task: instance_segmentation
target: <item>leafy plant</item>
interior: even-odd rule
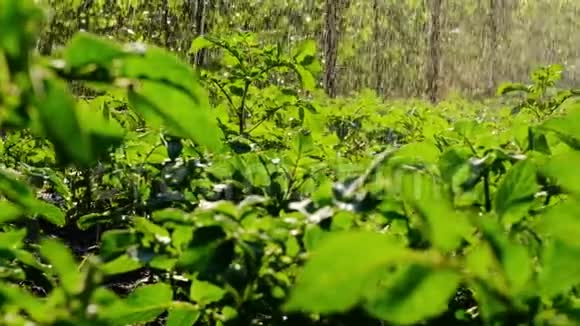
[[[520,83],[505,83],[498,88],[498,95],[504,95],[516,92],[524,92],[524,97],[518,105],[514,107],[512,113],[517,113],[523,110],[528,110],[532,112],[538,121],[543,121],[557,111],[562,105],[567,100],[578,95],[578,91],[574,90],[558,90],[556,87],[557,82],[561,80],[563,71],[563,66],[555,64],[547,66],[540,67],[533,71],[530,76],[532,84],[527,85]]]
[[[312,41],[305,41],[290,55],[284,53],[280,46],[264,45],[251,33],[239,33],[229,37],[200,36],[192,42],[190,53],[195,54],[207,48],[219,48],[223,54],[219,62],[211,69],[202,71],[204,78],[218,98],[222,98],[225,106],[219,105],[220,119],[227,129],[229,134],[234,134],[239,136],[254,135],[264,136],[275,133],[276,129],[283,129],[293,126],[299,126],[304,122],[305,111],[316,112],[311,103],[300,96],[301,90],[293,85],[293,80],[297,78],[304,90],[313,90],[316,86],[316,75],[321,68],[316,55],[316,44]],[[264,122],[275,121],[274,125],[268,128]],[[292,71],[296,76],[289,75]]]
[[[580,108],[572,102],[563,110],[563,99],[577,94],[572,90],[553,92],[561,70],[556,65],[535,72],[532,86],[501,87],[501,94],[519,87],[527,93],[524,106],[533,113],[513,115],[510,107],[495,108],[458,99],[433,105],[418,101],[383,101],[369,91],[349,98],[328,99],[316,89],[316,74],[320,69],[312,41],[306,41],[290,55],[279,46],[264,45],[255,35],[244,33],[226,37],[203,36],[193,41],[190,52],[213,48],[223,52],[221,59],[202,68],[200,72],[164,49],[139,43],[124,45],[86,32],[76,33],[58,55],[48,58],[32,52],[43,14],[32,1],[0,1],[0,59],[0,128],[0,311],[7,325],[41,324],[46,325],[224,325],[459,324],[577,324],[578,248],[578,183],[575,166],[578,160]],[[91,90],[91,97],[71,95],[71,83]]]

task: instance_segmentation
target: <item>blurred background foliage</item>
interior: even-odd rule
[[[318,40],[320,56],[327,67],[318,80],[330,95],[347,95],[367,88],[386,98],[424,97],[438,100],[457,93],[472,97],[490,96],[501,81],[524,81],[536,66],[558,63],[566,68],[561,86],[574,87],[580,78],[579,19],[580,2],[572,0],[280,0],[38,0],[48,5],[51,15],[37,48],[44,55],[55,53],[76,31],[85,30],[124,41],[141,41],[161,45],[206,68],[212,64],[212,52],[188,54],[190,43],[196,36],[208,34],[222,35],[238,31],[254,32],[266,42],[274,43],[289,51],[302,40],[312,38]]]

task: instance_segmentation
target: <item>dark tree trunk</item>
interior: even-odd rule
[[[380,19],[382,16],[380,12],[379,0],[374,0],[373,4],[374,18],[374,24],[373,31],[374,39],[373,41],[375,49],[374,60],[374,65],[373,65],[375,77],[375,91],[378,96],[382,96],[384,92],[383,84],[382,49],[381,38]]]
[[[439,93],[438,84],[440,69],[440,54],[441,48],[440,41],[441,27],[440,22],[441,16],[442,0],[430,0],[430,13],[429,40],[429,64],[427,72],[427,94],[431,102],[437,102]]]
[[[330,97],[336,97],[337,93],[337,73],[336,69],[338,54],[340,31],[342,19],[341,18],[341,11],[347,4],[347,0],[326,0],[325,7],[325,20],[324,43],[325,74],[324,77],[324,86],[327,93]]]
[[[496,53],[498,46],[498,22],[500,11],[499,13],[498,2],[502,0],[489,0],[489,14],[488,21],[489,43],[489,65],[490,69],[488,79],[487,87],[487,91],[489,95],[493,94],[496,86],[496,72],[497,58]]]

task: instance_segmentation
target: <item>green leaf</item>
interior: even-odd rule
[[[26,265],[41,271],[46,275],[50,275],[52,272],[50,266],[43,264],[38,261],[38,257],[34,254],[24,249],[12,249],[11,251],[15,258],[19,260],[22,263]]]
[[[331,233],[322,240],[310,257],[301,273],[285,307],[289,311],[303,311],[319,313],[331,313],[347,311],[365,299],[376,286],[373,282],[375,275],[390,265],[399,263],[410,262],[422,256],[405,248],[397,240],[386,235],[373,232],[355,231]]]
[[[28,231],[25,228],[11,231],[0,232],[0,248],[8,248],[15,249],[21,247],[23,241]]]
[[[405,269],[391,281],[388,287],[378,286],[377,295],[369,299],[365,306],[366,310],[374,316],[396,324],[416,324],[427,319],[438,316],[447,310],[448,303],[455,293],[461,279],[459,274],[455,271],[449,270],[438,270],[415,265]]]
[[[78,294],[84,289],[84,277],[82,273],[78,271],[78,266],[70,250],[66,246],[56,239],[46,239],[41,242],[40,251],[41,255],[45,257],[49,262],[59,278],[63,288],[70,294]]]
[[[126,229],[120,230],[109,230],[103,233],[101,237],[100,256],[105,259],[109,259],[116,255],[120,253],[126,252],[127,249],[138,244],[138,238],[134,231]]]
[[[145,285],[137,288],[126,298],[114,305],[106,308],[101,312],[100,317],[106,319],[110,324],[117,325],[123,325],[144,324],[155,320],[158,316],[171,307],[173,295],[173,292],[170,286],[164,283],[158,283],[150,285]]]
[[[9,200],[18,204],[24,207],[28,207],[33,206],[36,199],[32,191],[28,186],[28,185],[21,181],[15,173],[9,172],[5,170],[0,170],[0,192],[4,196]]]
[[[140,80],[142,82],[154,82],[174,88],[188,95],[194,106],[200,109],[208,109],[209,105],[208,95],[204,88],[199,84],[199,77],[191,65],[180,60],[172,53],[164,49],[150,45],[146,50],[144,56],[134,56],[124,59],[120,71],[121,76]],[[164,94],[157,94],[163,97]]]
[[[532,276],[532,260],[528,252],[527,248],[509,239],[498,224],[491,221],[487,220],[481,223],[481,228],[484,238],[490,246],[492,252],[501,265],[505,274],[508,285],[514,294],[517,294],[525,289]]]
[[[105,312],[112,307],[119,305],[122,299],[117,296],[112,290],[105,287],[99,287],[94,290],[91,296],[91,303],[97,305],[103,309],[99,311],[99,317],[101,320],[102,312]]]
[[[13,221],[17,219],[23,215],[24,211],[24,210],[17,205],[7,201],[0,201],[0,223],[5,223]]]
[[[569,111],[565,117],[558,117],[552,118],[544,122],[539,128],[545,130],[554,132],[563,141],[571,147],[577,150],[580,150],[580,107],[576,102],[576,105]]]
[[[573,200],[569,200],[549,208],[544,212],[538,222],[536,230],[542,234],[559,240],[567,245],[580,248],[580,203]]]
[[[225,290],[211,283],[197,280],[193,280],[190,289],[190,298],[194,301],[203,306],[216,302],[222,299],[227,292]]]
[[[496,317],[502,314],[508,313],[510,308],[506,304],[504,298],[498,296],[497,290],[490,286],[489,282],[478,282],[474,280],[468,284],[473,290],[474,294],[474,298],[478,303],[478,311],[481,315],[482,319],[487,320],[491,320]]]
[[[295,71],[297,72],[304,88],[308,90],[314,90],[316,87],[316,75],[322,71],[322,67],[319,60],[317,59],[316,54],[317,42],[313,40],[306,40],[299,45],[293,55],[294,61],[299,64],[294,66]]]
[[[161,122],[179,136],[190,139],[213,150],[219,150],[221,146],[221,131],[218,126],[216,118],[209,108],[209,101],[207,92],[200,85],[197,74],[190,65],[181,61],[173,54],[163,49],[152,46],[147,48],[143,56],[134,56],[126,58],[123,62],[120,74],[121,76],[141,80],[137,85],[131,85],[129,92],[129,99],[133,107],[148,119],[157,124]]]
[[[93,164],[95,159],[101,158],[112,146],[119,146],[124,136],[124,130],[115,120],[107,120],[98,112],[82,101],[79,106],[67,91],[63,83],[55,80],[45,80],[44,95],[40,97],[37,103],[38,111],[45,134],[53,144],[59,159],[64,163],[75,162],[85,166]]]
[[[313,140],[311,135],[303,132],[299,132],[294,142],[294,146],[293,148],[299,157],[303,157],[311,153],[314,149],[314,145]]]
[[[500,85],[497,90],[497,95],[504,95],[513,92],[526,92],[526,93],[530,92],[530,87],[524,84],[520,83],[505,83],[501,85]]]
[[[560,185],[565,191],[573,194],[576,196],[580,196],[580,176],[576,171],[578,164],[580,161],[580,152],[572,151],[551,156],[547,163],[541,167],[541,172],[550,177],[555,179],[556,183]]]
[[[163,255],[157,254],[149,261],[149,266],[155,269],[169,271],[173,270],[174,267],[178,260],[177,258],[172,258],[167,255]]]
[[[180,257],[176,265],[179,268],[184,268],[191,272],[197,272],[199,280],[207,280],[213,278],[226,270],[234,258],[234,243],[232,239],[227,239],[225,231],[219,226],[209,226],[199,228],[194,231],[193,238],[188,247]]]
[[[226,306],[221,309],[221,316],[220,316],[223,321],[227,321],[232,320],[238,316],[238,311],[234,308],[230,306]]]
[[[88,165],[92,162],[93,158],[91,154],[91,145],[87,134],[82,130],[77,117],[74,98],[66,91],[65,83],[52,79],[48,79],[44,81],[44,96],[39,96],[36,104],[43,129],[47,137],[53,144],[58,157],[64,163],[76,162],[80,164]]]
[[[406,164],[424,163],[431,164],[437,163],[440,156],[439,150],[437,148],[432,142],[428,141],[424,141],[420,142],[412,143],[402,146],[400,149],[392,159],[395,164],[400,162]]]
[[[517,163],[511,168],[501,182],[495,195],[494,206],[495,210],[499,217],[503,219],[504,223],[511,224],[516,223],[526,215],[527,211],[530,206],[539,187],[536,180],[536,169],[533,163],[529,160],[524,160]]]
[[[103,66],[110,66],[113,60],[128,55],[128,52],[124,51],[119,45],[102,37],[92,34],[84,32],[79,32],[74,35],[65,48],[63,57],[66,62],[67,66],[74,69],[83,67],[92,64]]]
[[[50,308],[42,299],[38,298],[27,292],[22,288],[17,286],[5,284],[0,284],[0,300],[4,309],[9,305],[14,305],[21,309],[31,316],[34,320],[44,324],[52,324],[54,315],[51,313]]]
[[[552,241],[545,244],[543,255],[543,267],[539,275],[540,292],[544,296],[549,298],[565,292],[569,290],[574,286],[580,284],[580,264],[578,264],[578,257],[580,257],[580,248],[567,245],[560,241]]]
[[[77,111],[79,123],[82,129],[88,136],[91,144],[92,154],[93,158],[101,159],[108,150],[115,148],[121,145],[126,132],[115,119],[107,119],[102,114],[83,102],[81,101]]]
[[[401,176],[401,194],[403,199],[410,204],[413,209],[425,220],[424,231],[429,239],[435,247],[445,251],[453,250],[459,246],[464,237],[472,232],[472,227],[467,217],[459,211],[454,209],[452,203],[445,190],[434,180],[432,176],[420,173],[403,173]]]
[[[0,1],[0,29],[3,33],[0,33],[0,52],[4,52],[8,60],[14,62],[18,60],[18,64],[26,66],[28,53],[35,45],[43,22],[45,18],[45,14],[37,4],[36,2],[29,0],[21,1]]]
[[[108,223],[112,221],[110,213],[106,212],[104,213],[91,213],[78,217],[76,224],[80,230],[87,230],[92,227],[99,224]]]
[[[190,224],[190,225],[194,223],[194,219],[190,215],[183,211],[175,208],[161,209],[163,210],[154,211],[151,216],[151,219],[155,222],[163,224],[169,222],[179,224]]]
[[[192,240],[193,235],[191,231],[191,227],[189,226],[175,226],[171,236],[172,236],[172,242],[174,247],[177,248],[183,248],[188,243]]]
[[[42,216],[46,220],[51,223],[58,226],[63,226],[66,222],[66,218],[65,214],[61,209],[54,205],[38,200],[30,208],[30,212]]]
[[[455,123],[453,128],[455,132],[467,139],[477,138],[477,131],[481,130],[480,129],[479,126],[477,122],[472,120],[460,120]]]
[[[201,315],[199,308],[189,303],[185,302],[173,302],[171,307],[169,311],[168,317],[166,323],[167,326],[191,326],[195,324]]]
[[[528,142],[528,146],[530,150],[532,150],[549,155],[553,154],[546,136],[546,132],[541,129],[537,128],[529,127],[527,132]]]
[[[211,47],[215,45],[212,41],[203,36],[199,36],[192,41],[189,51],[190,54],[194,54],[198,52],[203,49],[205,49]]]
[[[468,148],[464,147],[452,147],[443,153],[439,158],[439,169],[443,178],[447,183],[451,183],[455,174],[459,171],[462,166],[464,166],[471,156],[472,154]]]
[[[306,251],[313,251],[324,237],[329,233],[324,232],[318,224],[308,224],[305,229],[304,234],[303,240]]]
[[[15,175],[6,171],[0,170],[0,193],[10,201],[19,206],[25,214],[37,215],[41,215],[50,222],[58,226],[62,226],[65,224],[66,220],[65,214],[57,207],[53,205],[37,199],[31,189]],[[5,214],[10,214],[14,213],[16,208],[9,204],[5,204],[6,211],[3,211],[0,215]]]
[[[167,85],[144,81],[139,88],[129,92],[129,100],[133,108],[144,116],[148,121],[158,125],[162,123],[173,132],[177,136],[190,139],[201,145],[205,146],[211,150],[219,150],[221,146],[222,133],[218,126],[215,118],[210,112],[207,103],[198,103],[195,99],[188,95]]]
[[[139,217],[133,218],[133,223],[136,230],[152,237],[156,240],[160,242],[169,243],[171,240],[169,232],[165,229],[153,223],[145,218]]]
[[[139,260],[132,257],[128,255],[122,255],[111,261],[104,263],[99,266],[99,270],[104,274],[108,276],[117,274],[121,274],[130,272],[138,269],[144,266]]]
[[[316,80],[312,73],[307,70],[301,66],[297,65],[293,65],[293,70],[297,73],[303,88],[310,91],[314,90],[316,87]]]
[[[298,47],[294,50],[294,56],[293,56],[295,61],[302,64],[303,63],[310,58],[315,56],[317,51],[317,42],[313,40],[306,40],[302,42],[301,42]]]

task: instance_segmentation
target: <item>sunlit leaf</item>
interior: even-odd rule
[[[511,168],[501,182],[495,195],[494,206],[496,212],[500,217],[504,219],[504,223],[513,223],[524,217],[531,203],[534,199],[534,196],[539,189],[539,186],[536,181],[536,169],[533,163],[528,160],[524,160],[517,163]]]
[[[59,278],[64,289],[71,294],[79,294],[83,289],[84,276],[78,269],[77,264],[71,251],[60,241],[53,239],[47,239],[42,241],[40,249],[41,254],[50,262],[55,273]]]
[[[185,302],[173,302],[168,315],[166,325],[169,326],[189,326],[194,325],[201,316],[201,312],[198,307],[189,303]]]
[[[558,117],[552,118],[544,122],[540,127],[542,129],[554,132],[565,142],[570,146],[576,150],[580,150],[580,108],[577,103],[570,111],[568,111],[566,116],[562,117]]]
[[[137,244],[139,239],[133,230],[123,229],[117,230],[109,230],[103,233],[101,237],[100,254],[103,258],[108,259],[120,253],[125,252],[129,248]]]
[[[549,298],[569,290],[574,286],[580,284],[580,266],[577,262],[578,257],[580,257],[580,248],[570,246],[558,240],[546,243],[543,254],[543,267],[540,273],[539,278],[540,287],[542,295]]]
[[[211,283],[197,280],[193,280],[190,289],[190,298],[195,302],[203,306],[212,303],[216,302],[222,299],[227,292],[225,290]]]
[[[189,53],[194,54],[198,52],[203,49],[211,47],[215,45],[214,42],[213,42],[204,36],[199,36],[192,41],[189,51]]]
[[[65,214],[57,207],[41,200],[37,199],[30,188],[23,182],[19,180],[14,174],[1,170],[0,171],[0,193],[9,200],[16,204],[22,209],[22,213],[33,215],[40,215],[50,222],[56,225],[61,226],[65,224],[66,220]],[[15,208],[6,207],[4,214],[9,214],[12,209],[13,214]]]
[[[301,273],[286,305],[286,309],[290,311],[304,311],[322,313],[342,312],[350,309],[365,299],[369,294],[370,289],[375,288],[376,274],[391,264],[402,263],[406,261],[412,261],[418,257],[392,238],[385,235],[372,232],[353,231],[351,232],[335,232],[328,235],[315,249]]]
[[[21,247],[23,241],[27,234],[27,230],[23,228],[23,229],[16,230],[12,231],[8,231],[0,233],[0,247],[5,248],[13,248],[15,249]]]
[[[99,224],[111,222],[111,218],[110,214],[106,213],[90,213],[85,215],[81,216],[77,219],[77,225],[81,230],[85,230],[89,229],[89,228]]]
[[[0,223],[4,223],[12,221],[18,219],[24,212],[24,210],[22,209],[17,205],[7,201],[0,201]]]
[[[144,116],[157,125],[163,124],[174,133],[179,136],[190,139],[212,150],[216,150],[221,148],[221,140],[222,134],[217,125],[217,121],[211,114],[207,105],[201,105],[195,101],[192,97],[170,86],[158,83],[145,81],[135,90],[129,92],[129,100],[134,109],[143,114]]]
[[[554,178],[555,182],[561,186],[564,190],[577,196],[580,196],[580,174],[577,173],[576,168],[579,161],[580,163],[580,152],[570,151],[560,154],[551,156],[549,160],[545,165],[541,167],[541,172],[550,177]]]
[[[92,160],[90,141],[87,134],[82,130],[77,115],[75,102],[71,95],[67,92],[65,86],[62,82],[51,79],[47,79],[45,82],[44,96],[40,97],[37,104],[39,114],[44,131],[49,139],[55,145],[55,150],[64,163],[75,162],[83,164],[90,164]]]
[[[107,308],[99,315],[113,325],[122,325],[143,324],[154,320],[171,306],[173,297],[173,291],[169,285],[162,283],[155,283],[157,284],[145,285],[137,288],[126,298],[117,302],[119,303]]]
[[[449,302],[455,293],[461,279],[459,274],[452,270],[441,270],[431,269],[419,266],[411,266],[389,282],[389,286],[384,287],[379,286],[377,290],[377,296],[370,298],[364,307],[373,315],[384,320],[399,324],[415,324],[443,313],[447,310]]]
[[[573,200],[569,200],[567,201],[551,207],[546,210],[541,216],[541,218],[538,222],[537,229],[540,233],[559,240],[567,245],[580,248],[580,203]]]
[[[490,246],[492,252],[501,265],[505,274],[508,285],[515,294],[523,290],[530,280],[532,275],[532,259],[529,254],[527,248],[517,243],[510,239],[503,233],[503,229],[497,224],[485,220],[482,224],[483,237]]]
[[[16,306],[23,310],[37,321],[47,323],[51,323],[54,317],[49,309],[50,307],[44,303],[42,299],[38,298],[27,292],[22,287],[6,284],[0,284],[0,301],[5,305],[11,305]]]
[[[66,61],[67,66],[74,69],[83,67],[92,64],[107,66],[111,65],[113,60],[128,55],[128,53],[120,46],[114,42],[90,33],[82,32],[75,34],[65,47],[63,59]]]
[[[111,275],[127,273],[139,269],[144,265],[138,260],[128,255],[122,255],[111,261],[104,263],[99,266],[100,271],[106,275]]]
[[[400,178],[401,194],[405,201],[409,203],[425,221],[425,232],[427,236],[435,246],[443,250],[452,250],[458,247],[463,239],[472,232],[472,228],[466,216],[452,206],[451,202],[443,188],[431,176],[420,173],[405,173],[401,172]]]

